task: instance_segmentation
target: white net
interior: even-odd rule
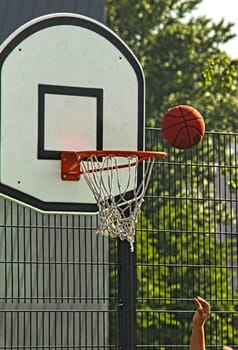
[[[144,197],[151,175],[152,168],[154,163],[154,159],[150,158],[141,164],[143,168],[143,176],[138,178],[138,156],[132,156],[122,159],[127,161],[126,167],[121,165],[119,157],[110,155],[99,159],[97,156],[91,156],[80,163],[84,177],[89,187],[93,193],[97,203],[99,211],[99,225],[96,232],[103,235],[110,235],[129,242],[131,251],[134,252],[134,247],[136,227],[138,213],[140,212]]]

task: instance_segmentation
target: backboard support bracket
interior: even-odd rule
[[[61,155],[61,179],[65,181],[78,181],[80,178],[80,166],[78,160],[77,162],[77,157],[75,152],[62,152]]]

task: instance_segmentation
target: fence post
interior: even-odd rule
[[[120,349],[125,350],[136,350],[136,256],[135,252],[130,252],[130,247],[127,241],[122,241],[118,240],[119,274],[119,338]]]

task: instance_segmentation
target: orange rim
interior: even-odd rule
[[[138,163],[151,158],[153,159],[160,158],[165,159],[167,155],[165,152],[146,151],[142,151],[114,150],[94,150],[92,151],[83,151],[75,152],[78,161],[84,160],[85,158],[94,157],[92,156],[99,157],[104,157],[108,156],[123,157],[129,158],[130,157],[138,157]]]
[[[110,156],[113,157],[122,157],[127,158],[134,157],[138,158],[136,160],[130,163],[129,162],[122,164],[106,166],[87,170],[88,173],[94,172],[111,170],[125,168],[136,165],[146,160],[150,159],[154,159],[158,158],[165,159],[167,155],[165,152],[144,151],[140,151],[108,150],[92,150],[90,151],[86,151],[72,152],[66,151],[61,153],[61,176],[62,180],[71,180],[76,181],[83,172],[81,162],[90,158],[96,157],[97,158]]]

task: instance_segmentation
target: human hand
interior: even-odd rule
[[[210,306],[208,302],[199,296],[198,296],[193,299],[197,307],[197,309],[195,313],[194,312],[193,321],[194,324],[203,325],[206,320],[210,314]]]

